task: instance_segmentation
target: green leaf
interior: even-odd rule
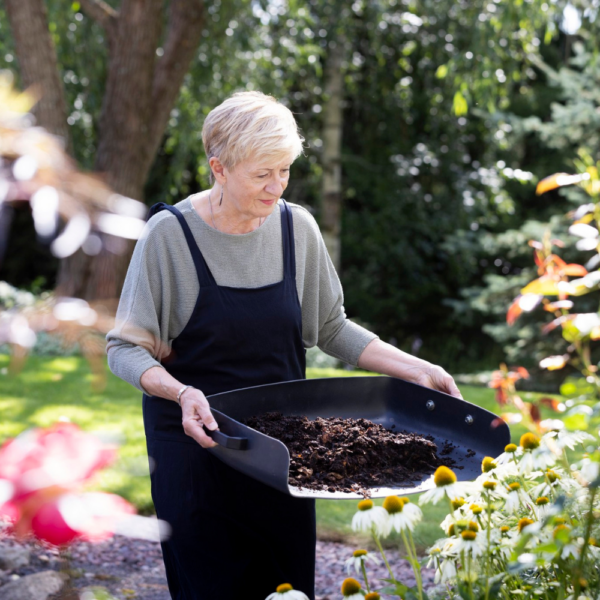
[[[448,72],[448,68],[447,65],[440,65],[436,71],[436,75],[435,73],[436,78],[441,79],[445,78]]]
[[[558,551],[558,547],[553,543],[546,543],[548,544],[539,545],[532,549],[532,552],[537,553],[550,553],[554,554]]]
[[[583,430],[587,430],[589,426],[589,416],[582,414],[573,414],[566,417],[562,420],[567,430],[572,431]]]
[[[457,91],[454,96],[453,102],[453,106],[454,112],[456,116],[460,116],[466,114],[468,111],[468,104],[466,100],[460,91]]]
[[[568,377],[560,388],[560,394],[567,398],[574,398],[582,396],[595,396],[596,391],[594,385],[590,383],[583,377]]]

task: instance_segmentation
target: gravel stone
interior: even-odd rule
[[[67,578],[64,574],[53,571],[43,571],[22,577],[5,585],[0,588],[0,597],[4,600],[47,600],[48,597],[58,592],[63,586]]]
[[[29,550],[17,545],[6,543],[0,543],[0,569],[3,571],[13,571],[28,564],[30,560],[30,555]]]
[[[0,574],[0,599],[5,600],[47,600],[50,591],[34,596],[6,596],[12,585],[20,584],[34,574],[38,576],[48,572],[49,567],[56,570],[68,568],[72,578],[70,583],[80,596],[83,592],[95,588],[105,588],[117,600],[130,600],[134,598],[142,600],[170,600],[160,546],[158,543],[116,536],[100,543],[79,542],[72,544],[63,555],[55,548],[30,542],[17,542],[11,539],[7,541],[10,545],[20,547],[30,552],[30,563],[19,568],[15,572]],[[357,547],[344,543],[321,540],[317,541],[315,600],[339,600],[341,583],[348,576],[344,564]],[[414,585],[414,577],[408,561],[402,559],[399,551],[391,549],[386,554],[396,578],[409,586]],[[383,587],[388,573],[383,565],[376,567],[369,565],[367,571],[371,587],[375,589]],[[423,581],[426,588],[433,587],[434,570],[423,569]],[[352,571],[350,575],[363,583],[363,578]],[[123,562],[123,555],[129,556],[129,562]],[[10,577],[21,577],[13,583]]]

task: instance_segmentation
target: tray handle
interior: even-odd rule
[[[205,433],[221,446],[225,448],[237,450],[246,450],[248,446],[248,438],[235,437],[229,436],[218,430],[212,431],[204,427]]]

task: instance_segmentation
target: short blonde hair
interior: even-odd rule
[[[289,155],[292,162],[303,152],[303,140],[292,112],[285,106],[272,97],[259,92],[252,91],[236,93],[212,110],[207,116],[203,124],[202,137],[207,158],[217,157],[226,168],[232,169],[240,162],[251,157],[259,159]]]

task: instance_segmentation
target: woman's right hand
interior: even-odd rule
[[[185,433],[196,441],[204,448],[210,448],[219,445],[206,434],[203,426],[212,431],[218,429],[218,425],[211,413],[209,404],[204,394],[199,390],[195,388],[188,388],[181,394],[180,403],[182,410],[182,424]]]

